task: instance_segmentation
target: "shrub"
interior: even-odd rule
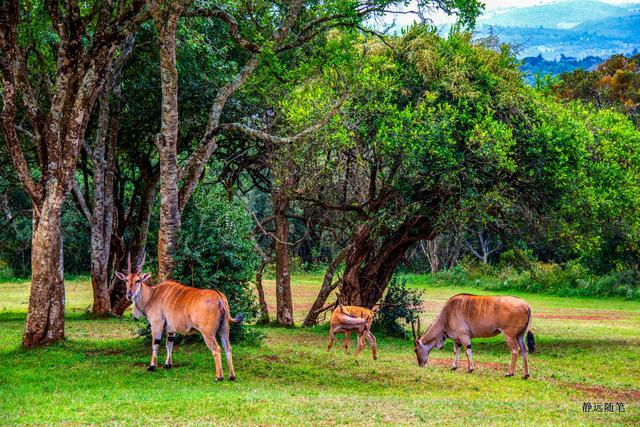
[[[221,186],[209,187],[200,186],[193,195],[183,215],[179,251],[175,256],[174,278],[182,283],[197,288],[217,290],[225,294],[230,304],[232,315],[236,316],[241,312],[245,317],[245,321],[240,325],[231,324],[231,342],[243,341],[259,342],[262,334],[246,325],[258,315],[258,307],[250,283],[259,261],[249,237],[252,229],[252,222],[240,201],[229,201]]]
[[[418,316],[422,311],[422,293],[416,289],[408,289],[406,285],[407,281],[405,276],[400,279],[394,277],[388,286],[384,297],[380,305],[379,311],[373,323],[372,328],[382,332],[385,335],[406,338],[406,330],[398,321],[403,318],[406,324],[416,320]]]
[[[496,273],[498,280],[493,283],[489,282],[483,283],[482,287],[487,290],[507,290],[512,289],[535,293],[549,293],[567,297],[582,296],[615,296],[630,299],[640,299],[640,277],[635,270],[626,270],[618,272],[612,272],[606,275],[599,276],[592,273],[583,265],[577,261],[571,261],[563,265],[548,263],[536,263],[530,271],[519,271],[511,267],[500,268]]]
[[[512,248],[500,254],[499,268],[511,267],[519,271],[531,270],[534,266],[537,260],[532,250],[527,248],[523,249],[516,249]]]

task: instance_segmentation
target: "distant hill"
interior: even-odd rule
[[[503,42],[513,45],[519,58],[540,56],[545,59],[552,61],[561,59],[562,55],[579,60],[588,57],[606,58],[617,53],[629,54],[640,47],[640,3],[613,5],[593,0],[568,0],[522,8],[509,8],[485,14],[478,20],[477,33],[479,37],[494,34]]]
[[[560,2],[521,8],[509,8],[484,14],[478,21],[479,23],[493,25],[513,27],[536,27],[568,29],[581,24],[587,21],[607,19],[608,18],[625,16],[631,13],[626,7],[621,7],[598,1],[584,0],[569,0]]]
[[[638,42],[640,31],[640,13],[627,16],[612,17],[605,19],[585,22],[572,29],[575,32],[589,34],[595,34],[601,36],[623,40],[631,42]]]

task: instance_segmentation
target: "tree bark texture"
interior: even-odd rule
[[[147,1],[150,10],[158,32],[159,41],[161,86],[162,92],[161,128],[156,140],[160,161],[160,213],[158,243],[159,280],[164,281],[171,277],[174,265],[174,256],[178,248],[178,236],[181,226],[181,218],[179,206],[179,170],[177,158],[177,150],[179,123],[178,94],[177,47],[176,39],[178,23],[185,6],[190,2],[183,0],[178,0],[171,2],[162,2],[158,5],[155,1]]]
[[[110,118],[110,93],[104,91],[100,98],[100,108],[98,120],[98,131],[95,144],[91,154],[93,165],[93,210],[91,220],[91,269],[90,273],[94,299],[92,313],[97,316],[108,316],[111,312],[111,305],[109,291],[109,264],[111,244],[111,238],[113,231],[113,192],[115,160],[114,156],[116,139],[114,134],[117,130],[117,121]]]
[[[293,307],[291,291],[291,278],[289,268],[289,224],[286,215],[289,205],[289,199],[283,194],[276,192],[274,195],[274,206],[275,228],[274,234],[275,242],[276,272],[276,298],[277,306],[276,310],[277,324],[284,326],[291,326],[294,324],[293,315]]]
[[[56,190],[57,184],[55,180],[50,182],[50,189],[42,204],[34,207],[32,239],[32,279],[29,302],[29,306],[23,338],[23,345],[28,348],[49,344],[64,339],[64,319],[65,297],[62,250],[62,238],[60,224],[62,208],[66,195]]]
[[[407,220],[385,238],[377,247],[369,235],[370,229],[365,225],[359,227],[352,239],[351,248],[345,257],[345,270],[341,287],[339,300],[341,304],[350,305],[356,305],[371,308],[380,300],[399,263],[411,245],[422,239],[432,239],[435,235],[432,225],[428,218],[424,216],[416,216]]]

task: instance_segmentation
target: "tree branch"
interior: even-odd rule
[[[259,53],[261,49],[258,45],[246,39],[240,35],[239,26],[235,18],[229,13],[218,7],[214,10],[209,10],[201,8],[186,11],[183,15],[185,17],[202,17],[217,18],[228,24],[230,35],[233,41],[243,48],[253,53]]]
[[[93,216],[76,179],[72,180],[72,181],[72,193],[73,195],[79,210],[90,224]]]
[[[338,112],[348,95],[348,91],[342,95],[340,99],[323,119],[292,136],[287,137],[283,137],[270,134],[258,129],[251,128],[248,126],[238,123],[230,123],[219,125],[216,131],[221,132],[227,131],[244,133],[248,137],[264,141],[275,145],[280,144],[286,144],[294,142],[311,134],[317,131],[327,124],[332,117]]]

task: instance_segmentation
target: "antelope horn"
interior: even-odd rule
[[[414,340],[417,339],[416,334],[415,328],[415,324],[414,321],[411,321],[412,331]]]
[[[131,260],[130,253],[129,251],[127,258],[127,270],[128,274],[131,274]]]
[[[418,334],[420,336],[422,336],[421,329],[420,319],[419,317],[417,318]]]

